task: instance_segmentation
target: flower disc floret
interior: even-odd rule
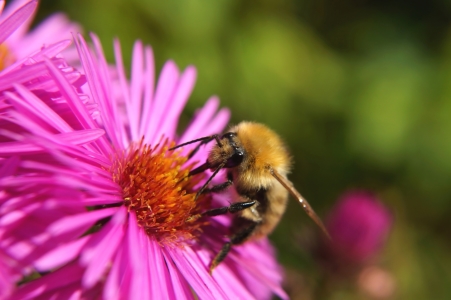
[[[188,177],[190,167],[184,166],[187,158],[181,155],[179,151],[169,151],[168,143],[163,143],[154,147],[141,142],[134,146],[112,166],[113,180],[121,186],[124,196],[125,206],[136,213],[138,223],[148,234],[156,237],[161,242],[165,243],[193,239],[202,224],[198,222],[185,222],[191,215],[200,211],[203,206],[202,197],[195,201],[194,187],[199,181],[199,177]]]

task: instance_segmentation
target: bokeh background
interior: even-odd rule
[[[138,38],[154,47],[158,70],[169,57],[183,68],[193,63],[198,69],[197,84],[183,117],[186,122],[211,94],[219,94],[223,105],[232,108],[232,123],[249,120],[265,123],[279,133],[290,147],[296,164],[290,179],[324,218],[342,194],[351,189],[364,189],[372,192],[393,212],[394,224],[386,245],[368,264],[383,270],[372,284],[379,291],[390,286],[389,293],[382,294],[364,288],[361,273],[335,274],[316,258],[314,242],[318,232],[295,201],[291,201],[285,218],[271,238],[276,246],[280,262],[286,266],[288,279],[286,286],[293,299],[451,299],[451,242],[450,237],[451,183],[451,0],[407,1],[371,0],[270,0],[250,1],[228,0],[203,1],[117,0],[42,1],[36,23],[54,11],[63,11],[73,20],[83,25],[85,32],[95,31],[99,36],[112,63],[112,38],[120,37],[126,63],[129,64],[133,42]]]

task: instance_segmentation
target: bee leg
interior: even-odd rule
[[[231,173],[229,171],[227,174],[227,181],[223,183],[213,186],[210,188],[204,188],[206,189],[202,190],[202,194],[207,193],[219,193],[225,190],[231,185],[233,184],[233,177]]]
[[[209,269],[210,275],[215,267],[216,267],[225,259],[231,248],[233,244],[234,245],[240,244],[247,240],[248,237],[253,233],[255,229],[260,223],[261,222],[257,222],[249,221],[249,225],[236,233],[232,235],[229,242],[225,243],[220,251],[215,257],[211,263]]]
[[[226,212],[234,213],[238,212],[253,206],[257,202],[254,200],[250,200],[252,201],[234,203],[229,206],[226,206],[218,208],[211,209],[204,212],[203,213],[190,216],[186,221],[187,222],[192,222],[204,216],[215,216],[220,215],[228,213]]]

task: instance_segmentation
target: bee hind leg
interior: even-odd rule
[[[261,223],[259,222],[249,221],[249,225],[248,225],[230,237],[230,241],[224,244],[222,248],[212,261],[209,270],[211,275],[214,268],[215,268],[224,260],[231,249],[232,245],[237,245],[242,243],[246,241],[251,235],[254,231],[256,227]]]

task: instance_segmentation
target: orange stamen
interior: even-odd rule
[[[125,206],[136,213],[138,223],[148,234],[156,237],[161,242],[168,243],[195,238],[204,223],[200,222],[187,222],[190,218],[204,210],[206,205],[205,197],[201,197],[195,200],[194,188],[199,182],[199,176],[188,177],[190,167],[183,166],[187,158],[180,155],[180,151],[168,151],[170,144],[164,143],[153,148],[142,141],[132,148],[122,158],[117,160],[112,168],[113,178],[121,187],[123,191]]]

